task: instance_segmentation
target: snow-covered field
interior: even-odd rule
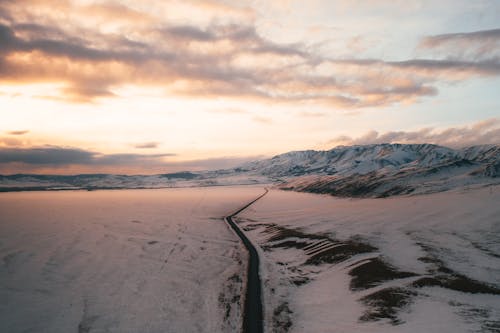
[[[120,190],[0,193],[0,332],[238,332],[241,326],[247,255],[243,246],[221,218],[233,212],[262,193],[262,185],[144,190]],[[381,199],[348,199],[322,195],[273,190],[236,218],[252,240],[260,246],[266,332],[500,332],[500,185],[415,196],[403,196]]]
[[[265,305],[268,331],[319,332],[500,332],[500,185],[487,188],[451,191],[426,195],[380,199],[347,199],[321,195],[272,190],[262,199],[240,214],[239,222],[255,242],[261,246]]]
[[[36,192],[0,193],[0,332],[236,332],[241,322],[241,299],[246,263],[246,254],[236,237],[221,218],[263,192],[261,187],[225,187],[148,190]]]

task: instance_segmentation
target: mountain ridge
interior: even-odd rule
[[[363,174],[389,166],[396,167],[406,165],[432,166],[447,161],[453,161],[466,159],[478,163],[497,161],[500,159],[500,145],[487,145],[475,146],[459,149],[454,149],[442,146],[430,144],[372,144],[370,145],[339,146],[329,150],[320,151],[310,150],[289,152],[277,155],[269,159],[250,162],[241,167],[248,171],[258,171],[275,176],[288,176],[303,168],[301,174],[310,173],[328,174],[341,173],[358,173]]]
[[[233,185],[272,183],[278,187],[284,189],[353,197],[382,197],[402,194],[434,192],[467,186],[482,186],[500,183],[500,145],[491,144],[455,149],[433,144],[383,144],[340,146],[321,151],[311,150],[293,151],[277,155],[270,158],[244,163],[236,168],[196,172],[186,171],[153,175],[125,175],[103,174],[59,175],[0,175],[0,191],[38,190],[152,188],[198,186]]]

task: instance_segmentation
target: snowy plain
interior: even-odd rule
[[[238,221],[253,241],[261,247],[266,323],[268,331],[281,332],[500,332],[500,185],[477,189],[462,189],[434,194],[376,199],[357,199],[339,198],[323,195],[274,190],[239,215]]]
[[[247,255],[239,240],[221,219],[263,193],[263,186],[248,186],[123,190],[25,192],[0,193],[0,332],[235,332],[241,329]],[[440,193],[379,199],[352,199],[271,189],[268,194],[234,218],[260,249],[266,332],[499,332],[500,325],[500,185],[480,188],[462,188]]]
[[[151,190],[27,192],[0,193],[0,332],[197,332],[234,332],[240,329],[242,312],[240,295],[245,286],[244,278],[247,256],[238,239],[221,218],[262,193],[262,187],[238,186]]]

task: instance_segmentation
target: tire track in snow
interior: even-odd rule
[[[261,292],[261,282],[259,272],[259,258],[257,250],[241,229],[233,220],[233,218],[268,193],[268,189],[266,188],[264,193],[252,201],[224,219],[235,232],[241,240],[249,253],[249,258],[247,274],[247,288],[245,298],[243,325],[243,333],[263,333],[263,314]]]

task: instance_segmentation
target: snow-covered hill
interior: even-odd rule
[[[320,332],[393,333],[500,332],[500,205],[500,185],[487,188],[451,191],[418,196],[381,199],[348,199],[272,190],[267,195],[237,217],[237,221],[252,241],[260,246],[265,305],[268,331],[277,331],[286,326],[289,333]]]
[[[440,146],[428,144],[378,144],[376,145],[352,146],[342,146],[326,151],[312,151],[314,150],[291,152],[279,155],[270,159],[247,163],[241,169],[256,171],[268,176],[279,177],[299,176],[308,174],[327,175],[337,174],[345,176],[355,174],[366,174],[374,171],[390,173],[396,170],[412,167],[419,168],[426,168],[466,160],[476,164],[481,165],[500,161],[500,146],[494,145],[477,146],[459,150],[455,150]]]
[[[265,183],[277,183],[283,189],[321,193],[327,193],[339,196],[367,197],[374,196],[382,197],[400,194],[436,192],[459,187],[495,184],[500,183],[500,145],[492,145],[476,146],[457,150],[430,144],[378,144],[359,146],[342,146],[326,151],[317,151],[313,150],[290,152],[267,159],[250,162],[233,169],[198,172],[183,172],[170,174],[129,176],[123,175],[79,175],[71,176],[37,175],[18,175],[0,176],[0,191],[26,190],[148,188],[207,186]]]
[[[238,185],[249,185],[269,182],[268,178],[256,175],[245,174],[241,174],[232,170],[219,170],[221,171],[191,172],[183,172],[167,174],[151,175],[124,175],[102,174],[60,175],[38,175],[30,174],[0,175],[0,192],[23,191],[64,190],[77,190],[81,189],[88,190],[111,189],[145,189],[166,188],[189,187],[219,186]]]
[[[328,151],[306,151],[292,152],[276,156],[271,159],[249,163],[241,168],[248,171],[262,174],[282,181],[281,188],[286,189],[319,193],[327,193],[339,196],[353,196],[357,197],[374,196],[384,197],[399,194],[435,192],[463,186],[469,186],[495,184],[500,182],[500,146],[496,145],[478,146],[457,150],[430,144],[380,144],[362,146],[338,147]]]

